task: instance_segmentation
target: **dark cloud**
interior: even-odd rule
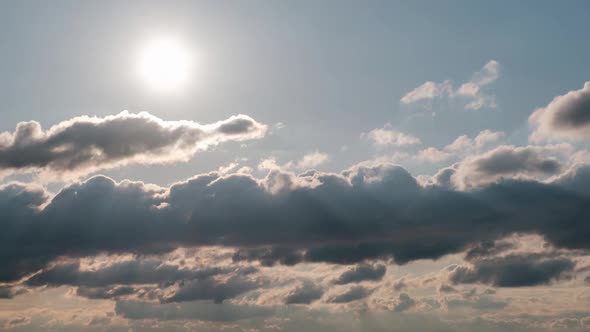
[[[226,120],[204,126],[191,121],[165,121],[146,113],[132,114],[125,111],[117,115],[102,118],[92,117],[78,117],[58,124],[45,131],[38,122],[23,122],[18,124],[14,133],[0,133],[0,171],[37,171],[48,170],[56,172],[67,172],[67,176],[84,174],[100,169],[109,168],[133,163],[150,164],[186,160],[198,151],[228,140],[239,141],[263,136],[267,127],[244,115],[232,116]]]
[[[403,293],[401,294],[400,294],[393,308],[394,313],[395,312],[402,312],[407,310],[414,306],[416,304],[415,300],[411,298],[408,294],[404,293]]]
[[[567,272],[571,272],[575,267],[575,262],[568,258],[562,257],[544,257],[543,255],[531,254],[521,254],[502,257],[487,258],[474,261],[472,267],[459,266],[454,270],[450,276],[450,281],[456,284],[463,283],[480,283],[489,284],[500,287],[513,287],[532,286],[549,283],[552,281],[560,279]]]
[[[340,275],[333,283],[341,285],[351,283],[357,283],[363,281],[378,281],[382,279],[386,271],[386,266],[378,264],[372,265],[366,264],[362,264],[356,266]]]
[[[99,287],[113,285],[117,284],[122,285],[145,284],[169,284],[181,280],[204,279],[215,275],[228,273],[234,270],[233,268],[223,268],[217,267],[202,269],[182,269],[177,266],[162,264],[161,260],[151,259],[149,260],[137,260],[114,263],[106,267],[94,270],[79,270],[79,263],[60,264],[35,275],[26,281],[26,284],[30,286],[38,286],[47,285],[56,286],[67,285],[76,286]]]
[[[441,284],[440,286],[439,284],[438,291],[440,293],[453,293],[457,292],[457,289],[447,284]]]
[[[322,297],[324,290],[319,286],[310,281],[305,281],[300,285],[296,287],[288,293],[285,299],[285,304],[308,304]]]
[[[564,182],[544,183],[532,181],[504,181],[471,191],[456,191],[434,186],[423,187],[403,168],[389,164],[370,167],[354,167],[340,174],[313,172],[298,176],[286,173],[275,172],[260,180],[244,174],[224,175],[213,173],[200,175],[165,189],[128,181],[118,183],[101,176],[66,187],[51,199],[42,190],[21,185],[11,185],[0,188],[0,281],[14,281],[42,268],[49,262],[60,256],[78,257],[107,253],[159,254],[180,247],[215,245],[241,248],[234,260],[256,260],[292,264],[301,261],[355,264],[371,259],[392,259],[400,265],[418,259],[436,259],[447,254],[462,252],[481,242],[493,241],[514,233],[532,233],[542,235],[553,246],[570,249],[590,248],[590,228],[586,221],[590,215],[590,196],[571,189],[571,183],[583,182],[590,172],[579,171]],[[275,191],[269,191],[269,183],[273,183]],[[276,176],[289,181],[277,182]]]
[[[395,291],[399,291],[408,287],[407,283],[405,282],[405,278],[401,278],[393,283],[393,288]]]
[[[0,286],[0,299],[11,299],[19,295],[27,292],[26,288],[21,287],[7,286]]]
[[[482,257],[489,256],[493,256],[498,254],[507,250],[513,249],[516,246],[512,243],[503,241],[484,241],[477,244],[473,247],[468,250],[465,255],[465,259],[469,261]]]
[[[239,276],[232,276],[226,280],[222,281],[210,278],[199,280],[192,280],[180,283],[177,288],[172,294],[165,296],[160,299],[162,303],[185,302],[197,300],[212,300],[216,303],[220,303],[227,299],[232,298],[243,293],[259,288],[262,284],[262,281],[253,280]]]
[[[583,88],[579,90],[571,91],[563,95],[555,97],[546,107],[536,110],[529,118],[529,123],[535,128],[529,139],[535,141],[561,139],[582,139],[590,137],[590,82],[586,82]]]
[[[362,299],[370,295],[373,291],[373,290],[360,286],[353,286],[344,292],[333,296],[328,299],[327,302],[332,303],[346,303]]]
[[[259,261],[264,266],[272,266],[278,263],[290,266],[302,262],[303,258],[303,254],[299,250],[288,248],[284,248],[278,247],[274,248],[246,248],[238,250],[234,253],[232,259],[234,262],[247,261]]]

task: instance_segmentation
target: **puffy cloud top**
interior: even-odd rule
[[[563,139],[568,140],[577,140],[590,138],[590,82],[586,82],[581,90],[570,91],[564,95],[555,97],[547,106],[537,109],[529,118],[529,123],[535,129],[528,139],[534,142],[549,140]]]
[[[550,244],[566,248],[590,248],[590,229],[586,222],[590,212],[590,194],[586,188],[570,187],[572,183],[584,182],[590,172],[578,171],[563,182],[544,183],[533,181],[504,181],[465,193],[436,186],[422,186],[402,167],[390,165],[371,166],[357,166],[338,174],[334,173],[309,172],[301,175],[272,171],[261,180],[244,174],[203,174],[165,188],[128,181],[117,183],[107,177],[97,177],[65,188],[52,198],[40,189],[16,184],[0,187],[0,281],[15,281],[39,269],[59,257],[77,257],[108,253],[162,253],[181,247],[213,245],[243,248],[249,250],[233,259],[258,260],[295,264],[302,261],[346,264],[359,263],[370,259],[391,258],[400,264],[419,259],[435,259],[447,254],[461,252],[479,242],[494,240],[513,233],[531,233],[543,235]],[[204,289],[192,287],[186,289],[175,298],[204,298]],[[342,278],[349,281],[367,279],[363,271],[352,271]],[[269,190],[268,182],[277,183],[275,177],[288,179],[280,191]],[[370,279],[381,276],[381,269],[373,267]],[[227,289],[248,289],[248,284],[238,283]],[[50,278],[47,274],[35,278]]]

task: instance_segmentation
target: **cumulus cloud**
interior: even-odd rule
[[[361,264],[356,266],[340,275],[334,282],[335,284],[339,284],[341,285],[351,283],[357,283],[363,281],[378,281],[382,279],[386,271],[386,266],[378,264],[374,265],[365,264]]]
[[[402,167],[384,164],[373,166],[356,166],[340,173],[309,172],[300,175],[272,172],[260,180],[246,174],[203,174],[166,188],[129,181],[117,182],[102,176],[68,186],[52,197],[40,189],[16,184],[0,187],[0,281],[15,281],[43,268],[59,257],[80,257],[106,253],[158,254],[182,247],[214,245],[239,249],[235,260],[265,260],[293,264],[304,261],[354,264],[373,259],[392,259],[400,265],[418,259],[436,259],[448,254],[462,252],[481,242],[495,240],[512,233],[539,234],[556,247],[575,249],[590,248],[590,229],[585,221],[590,214],[590,193],[571,189],[571,183],[585,182],[589,172],[578,172],[565,182],[503,181],[471,191],[458,191],[435,186],[423,186]],[[205,290],[195,283],[194,293],[188,288],[179,292],[175,297],[200,298]],[[275,177],[286,179],[288,186],[278,191],[269,190],[268,182],[277,183]],[[48,271],[31,280],[50,279]],[[162,271],[144,276],[157,280]],[[80,280],[93,280],[89,275]],[[171,270],[172,274],[186,272]]]
[[[38,121],[20,122],[13,133],[0,133],[0,172],[8,173],[16,171],[33,172],[48,172],[64,174],[63,176],[78,176],[98,170],[133,164],[156,164],[187,160],[199,151],[226,141],[240,141],[263,137],[266,131],[266,126],[245,115],[239,115],[211,124],[203,125],[190,121],[165,121],[147,113],[134,114],[125,111],[119,114],[102,118],[85,116],[74,118],[57,124],[44,131]]]
[[[500,146],[483,154],[469,157],[457,164],[451,178],[459,188],[468,188],[480,186],[486,184],[493,183],[506,178],[530,178],[536,176],[546,177],[558,174],[564,167],[563,163],[558,157],[571,149],[568,145],[559,145],[555,146],[528,146],[524,147],[504,146]]]
[[[431,100],[437,98],[444,98],[462,101],[465,109],[478,110],[482,108],[496,108],[494,96],[486,94],[481,89],[497,80],[499,76],[499,64],[496,60],[491,60],[484,65],[482,69],[474,74],[471,80],[462,84],[458,88],[454,88],[453,83],[448,80],[439,83],[430,81],[426,82],[404,95],[400,101],[404,104],[411,104],[426,100]]]
[[[529,118],[529,124],[533,127],[533,131],[528,139],[533,142],[563,140],[578,140],[590,138],[590,82],[586,82],[581,90],[570,91],[564,95],[555,97],[547,106],[537,109]]]

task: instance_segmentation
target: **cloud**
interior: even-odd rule
[[[395,312],[402,312],[407,310],[414,306],[416,304],[415,300],[411,298],[408,294],[404,293],[401,293],[398,298],[393,308],[394,313]]]
[[[285,304],[308,304],[312,302],[321,298],[324,293],[324,291],[321,287],[316,285],[310,281],[304,281],[302,284],[297,286],[289,292],[285,298]]]
[[[353,286],[344,292],[333,296],[328,299],[327,302],[332,303],[346,303],[354,301],[360,300],[368,296],[373,292],[369,289],[362,286]]]
[[[537,109],[529,118],[529,123],[532,127],[533,131],[529,137],[530,142],[552,141],[559,140],[580,140],[590,138],[590,82],[586,82],[581,90],[570,91],[564,95],[555,97],[547,106]]]
[[[518,147],[510,146],[500,146],[483,154],[469,157],[456,165],[452,179],[459,188],[470,188],[492,183],[508,178],[530,178],[536,176],[544,176],[546,177],[557,174],[563,169],[564,165],[556,156],[562,155],[571,148],[566,145],[559,145],[557,146],[543,146],[539,147],[535,146]]]
[[[211,124],[203,125],[190,121],[165,121],[147,113],[134,114],[126,112],[102,118],[83,116],[64,121],[46,130],[36,121],[18,123],[14,133],[0,133],[0,172],[50,172],[55,175],[74,177],[105,169],[133,164],[158,164],[189,160],[196,152],[226,141],[241,141],[265,136],[266,126],[245,115],[239,115]]]
[[[303,158],[295,164],[295,168],[306,170],[314,168],[326,162],[329,158],[327,154],[325,153],[320,152],[316,151],[316,152],[309,153],[303,156]]]
[[[261,180],[246,174],[220,174],[215,172],[199,175],[166,188],[129,181],[116,182],[102,175],[66,187],[53,197],[39,188],[16,184],[0,187],[0,281],[16,281],[43,268],[59,257],[83,257],[106,253],[160,254],[182,247],[218,246],[236,248],[243,253],[235,260],[265,260],[293,264],[304,261],[355,264],[372,259],[393,259],[398,265],[420,259],[436,259],[448,254],[462,252],[481,242],[496,240],[513,233],[538,234],[555,247],[570,249],[590,249],[590,229],[585,221],[590,214],[590,193],[571,189],[573,183],[583,183],[590,172],[578,171],[565,181],[541,182],[530,180],[499,180],[491,185],[483,185],[476,190],[458,191],[437,186],[423,186],[402,167],[385,164],[372,166],[355,166],[340,173],[309,172],[299,175],[272,171]],[[207,291],[196,283],[194,292],[180,289],[175,298],[199,298]],[[158,281],[163,272],[157,269],[143,276]],[[100,285],[89,275],[82,274],[88,285]],[[52,281],[49,271],[38,276]],[[115,271],[109,271],[109,278],[117,278]],[[187,272],[172,269],[171,274]],[[496,169],[488,165],[482,169]]]
[[[447,145],[442,149],[438,149],[433,147],[429,147],[418,152],[415,158],[422,161],[435,162],[439,162],[444,161],[454,156],[461,155],[467,155],[483,147],[500,139],[505,134],[502,132],[497,132],[487,129],[482,131],[473,139],[466,135],[462,135],[458,137],[451,143]]]
[[[216,304],[210,301],[197,301],[182,303],[172,303],[162,304],[140,301],[117,301],[115,307],[116,314],[129,319],[144,319],[175,320],[196,319],[205,321],[224,322],[232,322],[246,319],[261,318],[268,317],[274,314],[274,309],[267,307],[259,306],[239,305],[227,303]]]
[[[274,157],[268,158],[261,160],[258,166],[258,170],[274,170],[278,171],[283,170],[309,170],[321,165],[325,163],[329,160],[329,155],[325,153],[316,151],[309,153],[305,154],[300,160],[296,161],[289,161],[281,165],[278,163]]]
[[[391,128],[391,125],[387,124],[384,128],[380,128],[374,129],[367,134],[366,135],[375,145],[380,146],[401,146],[416,145],[421,143],[420,139],[410,135],[395,130]]]
[[[363,281],[378,281],[382,279],[386,271],[386,267],[383,265],[376,265],[362,264],[356,266],[340,275],[333,283],[341,285],[351,283],[357,283]]]
[[[496,107],[494,96],[483,93],[482,88],[496,81],[499,76],[499,64],[496,60],[491,60],[485,64],[481,70],[475,73],[470,81],[464,83],[455,89],[451,81],[447,80],[440,83],[429,81],[426,82],[404,95],[400,101],[404,104],[411,104],[426,100],[431,100],[437,98],[444,98],[461,101],[464,105],[464,109],[478,110],[485,107],[492,108]]]
[[[82,297],[89,299],[116,299],[137,293],[143,290],[142,288],[138,288],[130,286],[115,286],[93,287],[89,287],[81,286],[76,289],[76,295]]]
[[[220,303],[225,300],[258,288],[263,284],[259,281],[239,276],[232,276],[225,281],[221,281],[210,278],[198,280],[192,280],[180,283],[179,287],[171,294],[160,299],[163,303],[184,302],[198,300],[212,300],[216,303]]]
[[[26,289],[21,287],[5,286],[0,286],[0,299],[11,299],[19,295],[26,293],[27,291]]]
[[[227,274],[235,270],[235,268],[223,268],[217,267],[197,269],[182,269],[177,266],[162,264],[161,260],[153,259],[145,260],[133,260],[121,262],[117,262],[103,268],[91,270],[81,270],[79,262],[66,264],[58,264],[35,275],[26,281],[26,284],[30,286],[41,286],[45,285],[60,286],[65,285],[76,286],[99,287],[118,284],[123,285],[148,284],[166,284],[175,282],[181,280],[204,279],[221,274]]]
[[[264,247],[260,248],[245,248],[237,250],[231,259],[235,262],[246,261],[250,262],[257,261],[263,266],[272,266],[278,263],[289,266],[297,264],[303,261],[303,254],[299,251],[290,248],[274,247]]]
[[[416,154],[416,159],[423,161],[434,162],[438,162],[443,161],[449,159],[452,155],[452,154],[443,150],[440,150],[433,147],[429,147],[427,148],[419,151],[417,155]]]
[[[532,286],[546,284],[552,281],[560,279],[567,272],[572,272],[576,264],[573,260],[565,257],[546,257],[536,254],[515,254],[507,256],[479,259],[475,260],[472,267],[460,266],[456,268],[450,276],[450,281],[456,284],[465,283],[482,283],[500,287],[513,287]]]

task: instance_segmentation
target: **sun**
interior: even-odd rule
[[[176,40],[168,39],[162,39],[149,44],[141,51],[139,65],[139,71],[143,79],[151,86],[160,90],[172,90],[178,88],[184,84],[191,78],[194,60],[192,55],[189,50]]]

